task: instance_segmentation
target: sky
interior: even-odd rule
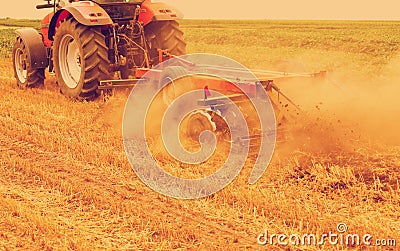
[[[163,0],[182,11],[187,19],[306,19],[329,20],[333,19],[344,20],[400,20],[400,0],[247,0],[243,1],[225,0]],[[8,17],[17,18],[41,19],[50,10],[36,10],[34,5],[45,3],[43,0],[14,0],[5,2],[13,3],[4,5],[0,9],[0,18]]]

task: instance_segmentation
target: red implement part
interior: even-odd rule
[[[207,87],[208,90],[216,91],[222,93],[243,93],[243,92],[249,95],[252,95],[256,93],[256,86],[255,84],[247,83],[233,83],[227,80],[224,80],[219,78],[202,75],[200,75],[192,77],[193,86],[197,89],[204,89]]]

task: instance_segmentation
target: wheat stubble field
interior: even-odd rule
[[[400,22],[300,21],[182,21],[189,52],[215,53],[233,58],[251,68],[274,69],[282,59],[300,62],[309,71],[329,70],[331,81],[324,86],[304,86],[300,83],[285,87],[295,100],[306,107],[310,115],[293,123],[293,138],[286,142],[278,144],[271,164],[261,179],[254,185],[247,184],[252,162],[251,158],[239,177],[229,186],[215,195],[199,200],[185,201],[168,198],[149,189],[134,175],[125,155],[122,142],[121,126],[126,94],[119,93],[107,102],[77,102],[66,99],[57,89],[54,77],[48,75],[44,88],[24,90],[15,86],[10,56],[13,39],[12,28],[1,29],[0,98],[0,250],[7,250],[276,250],[371,250],[375,248],[359,245],[262,246],[257,243],[257,236],[267,230],[272,234],[322,234],[336,231],[337,223],[345,223],[348,227],[348,233],[361,234],[369,233],[375,238],[400,240],[400,187],[399,183],[400,153],[400,104],[398,97],[400,93]],[[37,21],[0,20],[4,25],[38,27]],[[397,250],[399,247],[385,247],[380,250]]]

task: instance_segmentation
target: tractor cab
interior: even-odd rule
[[[131,20],[136,19],[139,17],[140,12],[139,12],[141,4],[146,0],[95,0],[97,1],[92,1],[100,5],[109,15],[114,22],[122,22]]]

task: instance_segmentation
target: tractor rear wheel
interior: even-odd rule
[[[100,81],[108,77],[109,73],[108,69],[109,65],[108,53],[104,35],[101,32],[101,27],[87,26],[78,23],[75,19],[71,18],[61,22],[59,28],[57,28],[53,46],[54,50],[53,57],[55,74],[61,91],[65,96],[82,100],[86,100],[91,99],[97,96],[97,89]]]
[[[14,75],[16,79],[17,85],[24,88],[31,87],[37,87],[44,84],[45,74],[43,68],[35,69],[31,68],[31,67],[27,61],[29,57],[28,53],[29,53],[27,49],[23,40],[19,36],[15,42],[13,48],[13,61]]]
[[[180,28],[178,22],[173,20],[166,21],[158,21],[152,22],[145,27],[146,40],[147,40],[149,48],[150,59],[153,64],[158,64],[158,54],[157,49],[168,50],[168,52],[174,55],[178,56],[186,54],[186,43],[183,38],[183,32]]]

